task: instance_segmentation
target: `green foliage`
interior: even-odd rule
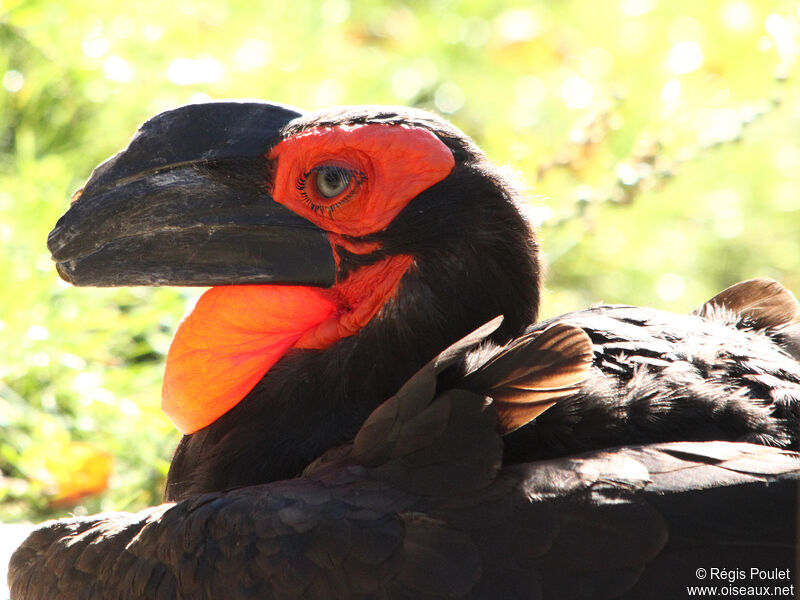
[[[543,313],[553,315],[598,301],[647,304],[684,312],[739,278],[770,275],[800,292],[800,88],[794,66],[800,44],[800,8],[795,0],[648,0],[496,2],[485,0],[407,1],[287,0],[258,3],[217,0],[144,1],[118,4],[96,1],[0,0],[0,321],[0,522],[107,509],[136,509],[158,501],[176,433],[158,409],[161,372],[171,333],[197,290],[76,290],[59,282],[46,249],[46,235],[95,165],[125,145],[141,121],[166,108],[206,98],[259,97],[310,108],[346,103],[388,103],[414,105],[442,112],[473,137],[495,161],[524,174],[526,203],[540,230],[550,269]],[[115,466],[108,490],[74,505],[55,507],[47,456],[84,442],[115,455]]]

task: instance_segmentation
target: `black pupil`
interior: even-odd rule
[[[347,187],[350,181],[350,171],[337,167],[325,167],[318,170],[316,178],[316,186],[321,195],[327,198],[332,198],[342,193]]]

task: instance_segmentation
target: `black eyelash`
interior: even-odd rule
[[[324,214],[330,218],[334,211],[349,200],[353,195],[367,179],[366,174],[362,172],[353,170],[348,170],[354,180],[351,189],[342,198],[333,204],[325,206],[315,204],[308,195],[306,191],[306,183],[310,175],[318,171],[321,167],[315,167],[305,173],[296,181],[295,186],[306,204],[317,214]]]

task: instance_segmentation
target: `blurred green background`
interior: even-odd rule
[[[171,451],[179,437],[158,409],[163,361],[174,328],[197,290],[74,289],[58,281],[45,246],[46,235],[95,165],[126,145],[139,123],[163,109],[210,98],[253,97],[280,101],[310,109],[345,103],[392,103],[418,106],[440,112],[470,134],[496,162],[517,173],[540,232],[549,267],[544,317],[601,301],[646,304],[685,313],[737,279],[769,275],[800,292],[800,86],[795,64],[800,44],[800,6],[796,0],[666,0],[552,1],[442,0],[410,2],[328,0],[324,1],[227,2],[223,0],[142,0],[135,2],[0,0],[0,460],[0,521],[29,520],[102,510],[136,509],[158,502]]]

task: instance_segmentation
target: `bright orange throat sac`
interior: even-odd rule
[[[190,434],[212,423],[240,402],[283,355],[291,349],[324,349],[340,339],[353,335],[366,325],[394,295],[404,274],[412,263],[411,256],[393,256],[354,272],[347,280],[329,289],[297,286],[267,285],[222,286],[212,288],[202,295],[193,310],[179,326],[168,353],[162,391],[162,409],[183,434]]]

